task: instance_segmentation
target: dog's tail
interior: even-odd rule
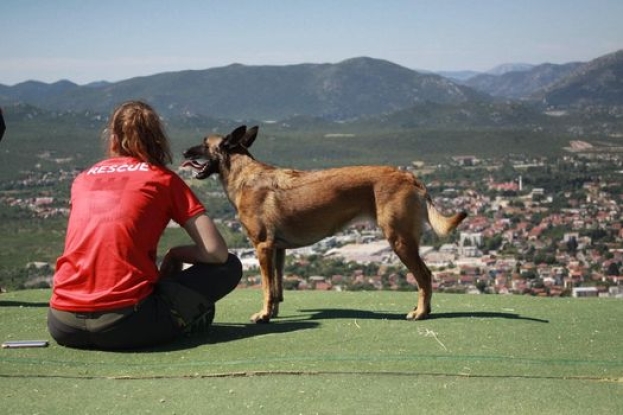
[[[426,202],[428,221],[435,233],[439,236],[446,236],[453,230],[467,217],[467,213],[464,211],[459,212],[451,216],[447,217],[440,213],[435,207],[431,198],[427,194]]]

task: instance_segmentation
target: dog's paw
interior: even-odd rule
[[[266,324],[270,322],[270,315],[267,315],[269,314],[262,312],[261,312],[253,314],[250,318],[251,322],[255,323],[256,324]]]
[[[430,310],[425,311],[421,311],[421,312],[416,309],[407,314],[406,317],[407,320],[422,320],[427,319],[430,313]]]

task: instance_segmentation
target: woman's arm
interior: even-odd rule
[[[172,248],[168,251],[163,260],[160,271],[162,277],[172,275],[180,271],[183,263],[225,263],[228,258],[228,248],[222,236],[212,220],[205,214],[199,214],[189,219],[183,226],[195,244],[178,246]]]

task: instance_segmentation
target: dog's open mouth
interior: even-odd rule
[[[184,167],[189,167],[195,170],[195,177],[199,179],[205,179],[209,174],[209,162],[205,160],[195,159],[191,159],[183,162],[181,166]]]

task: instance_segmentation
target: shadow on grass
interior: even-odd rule
[[[303,330],[313,329],[318,327],[320,323],[306,321],[286,322],[280,322],[272,320],[269,324],[256,324],[252,323],[242,324],[238,324],[216,323],[210,326],[209,330],[205,332],[195,333],[169,344],[141,350],[141,352],[153,352],[153,353],[174,351],[186,349],[191,349],[202,345],[224,343],[262,335],[288,333]]]
[[[495,312],[449,312],[447,313],[432,313],[429,318],[430,320],[437,319],[443,319],[466,318],[488,319],[497,318],[517,320],[523,320],[536,322],[541,323],[549,323],[549,320],[530,317],[521,316],[515,313]]]
[[[304,309],[306,310],[298,310],[303,313],[310,313],[310,317],[306,318],[309,320],[344,319],[359,319],[382,320],[405,320],[406,313],[401,314],[397,313],[374,312],[368,310],[346,309]]]
[[[15,301],[0,301],[0,307],[49,307],[49,303],[47,302],[35,302]]]
[[[348,309],[306,309],[308,310],[299,310],[304,313],[311,313],[309,320],[342,319],[400,320],[405,320],[406,314],[376,312],[364,310]],[[472,318],[483,319],[492,319],[497,318],[504,319],[523,320],[549,324],[549,320],[521,316],[515,313],[497,312],[446,312],[444,313],[432,313],[428,318],[429,320],[442,319]]]

